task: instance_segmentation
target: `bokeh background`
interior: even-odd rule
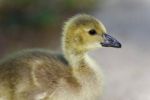
[[[150,0],[0,0],[0,57],[1,59],[5,56],[13,52],[28,48],[46,48],[57,51],[57,52],[61,52],[60,43],[61,34],[62,26],[63,22],[69,18],[69,17],[78,13],[85,13],[90,14],[98,18],[104,23],[107,28],[109,33],[118,39],[122,43],[123,47],[120,49],[108,48],[104,48],[96,50],[90,53],[90,54],[98,63],[103,71],[105,79],[105,85],[104,94],[101,100],[150,100],[150,52]]]

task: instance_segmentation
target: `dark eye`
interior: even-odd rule
[[[89,34],[92,35],[96,35],[97,34],[96,30],[93,29],[89,31]]]

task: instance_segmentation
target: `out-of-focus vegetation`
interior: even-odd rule
[[[17,26],[22,27],[20,26],[26,27],[37,28],[42,28],[46,26],[51,26],[55,25],[64,17],[69,14],[71,14],[79,12],[87,12],[91,10],[96,7],[98,0],[54,0],[56,1],[48,0],[3,0],[1,1],[0,10],[0,14],[1,14],[0,18],[1,24],[0,22],[1,27],[10,27]]]
[[[97,4],[102,2],[102,0],[1,0],[0,3],[0,42],[1,48],[0,46],[0,51],[2,54],[8,51],[14,51],[17,49],[29,48],[34,47],[48,47],[48,46],[54,49],[59,45],[60,39],[60,33],[62,24],[65,19],[77,13],[89,13],[97,7]]]

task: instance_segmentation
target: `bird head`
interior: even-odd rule
[[[97,48],[104,47],[108,47],[121,48],[121,44],[114,38],[108,34],[107,33],[105,26],[102,23],[102,22],[95,18],[91,16],[85,14],[82,14],[74,16],[67,21],[64,26],[64,30],[63,35],[64,35],[63,40],[68,44],[67,46],[76,50],[81,51],[86,51]]]

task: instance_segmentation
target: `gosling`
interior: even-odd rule
[[[106,33],[106,30],[103,24],[97,19],[89,15],[83,14],[73,16],[73,17],[66,22],[63,29],[62,44],[63,54],[58,54],[52,53],[47,50],[38,49],[32,50],[25,50],[7,57],[0,62],[0,100],[98,100],[102,92],[102,84],[103,82],[101,72],[97,65],[92,60],[87,54],[87,52],[93,49],[103,47],[111,47],[120,48],[121,44],[115,39]]]

